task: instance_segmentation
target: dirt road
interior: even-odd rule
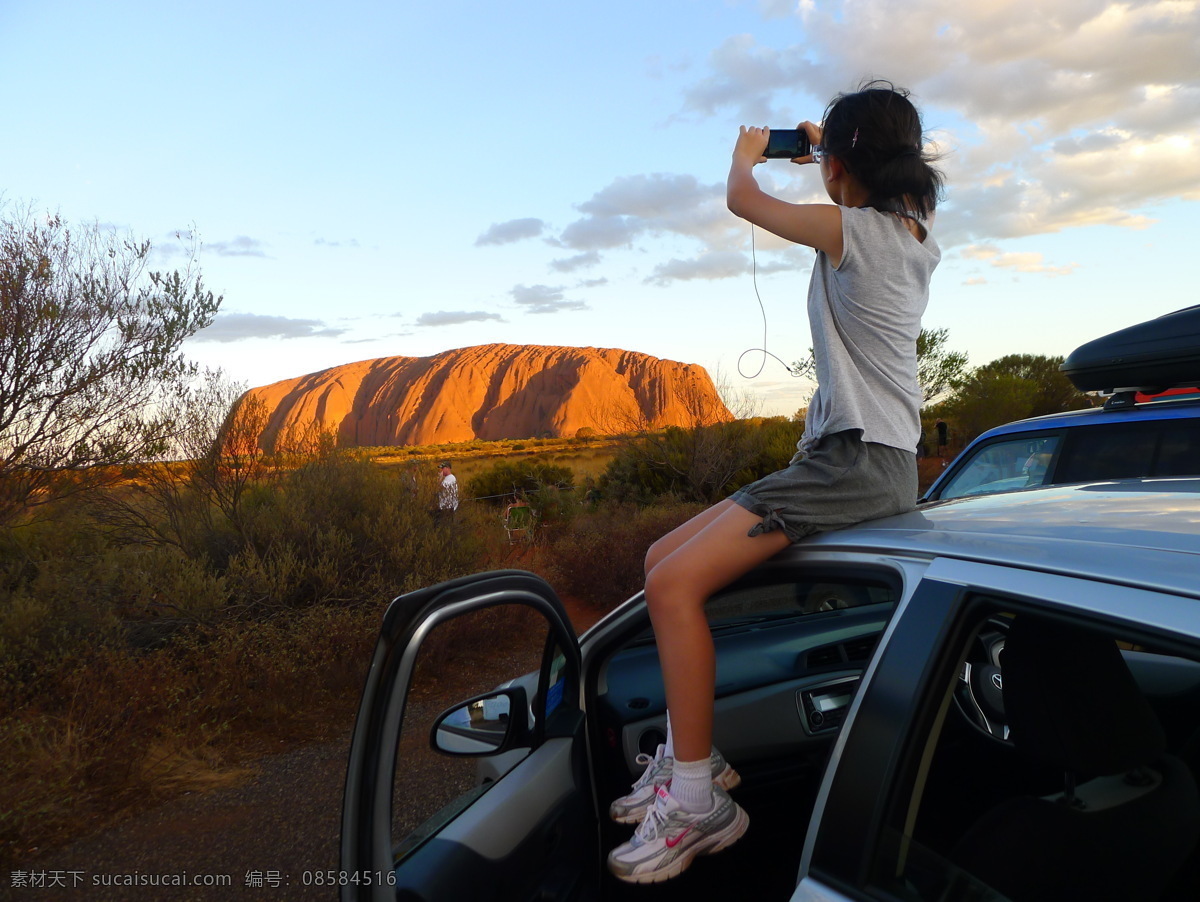
[[[349,739],[309,746],[258,761],[256,777],[237,787],[183,796],[128,820],[118,826],[84,838],[27,864],[15,862],[11,873],[4,875],[0,896],[17,900],[222,900],[297,900],[337,898],[329,887],[315,885],[318,872],[337,868],[340,807]],[[211,885],[169,886],[176,881]],[[21,886],[25,881],[42,885]],[[26,881],[17,876],[26,871]]]

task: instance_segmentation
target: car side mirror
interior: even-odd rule
[[[431,747],[440,753],[452,756],[477,757],[495,755],[529,743],[530,736],[527,694],[523,687],[509,687],[472,698],[449,709],[435,719],[430,736]]]

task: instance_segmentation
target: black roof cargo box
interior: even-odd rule
[[[1174,387],[1200,385],[1200,305],[1180,310],[1112,333],[1084,344],[1074,350],[1060,367],[1078,390],[1112,392],[1127,390],[1159,391]]]

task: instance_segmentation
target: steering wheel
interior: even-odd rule
[[[1008,622],[989,620],[973,641],[973,646],[962,665],[954,695],[955,702],[967,722],[996,742],[1010,743],[1009,730],[1005,717],[1001,660]]]

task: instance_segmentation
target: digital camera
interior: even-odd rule
[[[811,153],[811,145],[807,134],[804,130],[796,129],[770,129],[767,147],[763,155],[769,159],[789,159],[806,156]]]

